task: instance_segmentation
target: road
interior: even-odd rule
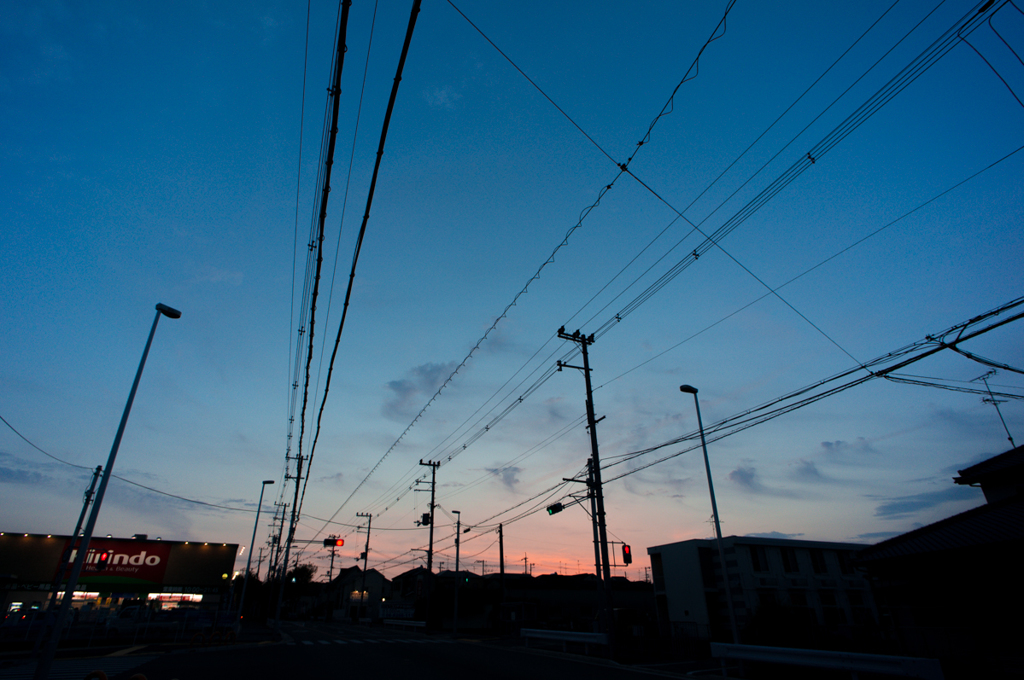
[[[450,680],[454,678],[486,678],[490,680],[563,680],[580,677],[596,680],[629,680],[656,677],[650,673],[597,660],[535,651],[512,646],[501,646],[466,640],[455,640],[445,636],[326,623],[286,624],[282,630],[290,640],[281,643],[170,654],[153,660],[117,677],[129,678],[132,673],[143,673],[148,680],[221,680],[225,678],[308,678],[344,676],[362,678],[414,678],[418,680]]]
[[[140,673],[148,680],[207,680],[341,677],[374,678],[414,678],[418,680],[450,680],[454,678],[486,678],[490,680],[565,680],[584,676],[590,680],[637,680],[681,675],[647,671],[587,657],[527,649],[508,642],[496,643],[413,632],[336,623],[283,623],[284,641],[161,652],[158,645],[123,650],[115,655],[82,659],[57,659],[50,680],[79,680],[92,670],[103,670],[111,680],[127,680]],[[34,664],[28,663],[16,667],[0,668],[0,680],[21,680],[31,678]]]

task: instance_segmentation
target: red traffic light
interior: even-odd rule
[[[324,547],[340,547],[344,545],[344,539],[336,538],[328,538],[323,540]]]
[[[95,571],[102,571],[108,566],[111,555],[110,551],[104,551],[101,552],[96,561],[95,566]]]
[[[629,545],[623,544],[622,548],[623,560],[625,565],[630,565],[632,562],[632,558],[631,549]]]

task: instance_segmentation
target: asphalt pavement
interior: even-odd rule
[[[93,671],[102,670],[109,680],[127,680],[141,676],[148,680],[223,680],[227,678],[285,678],[330,677],[414,678],[418,680],[450,680],[454,678],[486,678],[490,680],[564,680],[581,676],[593,680],[633,680],[656,677],[683,677],[683,673],[670,667],[633,667],[583,656],[494,643],[481,639],[336,623],[312,622],[284,622],[279,631],[264,626],[248,626],[232,644],[184,645],[142,645],[91,658],[58,658],[53,665],[51,680],[80,680]],[[35,662],[27,662],[0,668],[0,680],[19,680],[32,678]]]

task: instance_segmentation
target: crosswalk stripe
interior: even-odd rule
[[[314,644],[313,641],[308,640],[304,640],[303,639],[302,644],[307,645],[312,645]]]
[[[333,642],[340,644],[347,644],[347,641],[345,640],[337,639]]]

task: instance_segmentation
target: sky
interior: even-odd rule
[[[559,327],[596,335],[589,351],[610,540],[631,544],[636,561],[625,568],[615,544],[613,574],[643,579],[647,547],[712,535],[710,504],[693,400],[678,386],[695,385],[706,428],[1013,301],[1024,293],[1024,152],[1024,18],[1001,2],[908,80],[897,76],[977,5],[962,1],[545,3],[423,2],[393,110],[327,398],[324,389],[385,113],[408,24],[411,1],[351,4],[305,419],[295,363],[311,229],[315,227],[338,4],[277,2],[79,3],[0,0],[0,320],[0,529],[65,535],[73,529],[92,467],[105,464],[158,302],[183,312],[159,323],[95,533],[230,542],[249,548],[262,481],[269,479],[254,550],[266,545],[275,503],[294,503],[295,453],[307,454],[322,403],[323,415],[296,531],[299,559],[329,569],[323,537],[344,536],[334,568],[351,566],[366,542],[364,514],[373,514],[368,565],[392,576],[424,563],[428,529],[414,524],[429,506],[427,461],[438,461],[435,567],[453,568],[455,511],[463,522],[462,566],[495,572],[501,522],[507,570],[571,574],[594,570],[590,520],[570,496],[590,454],[583,381],[578,353],[556,336]],[[1011,448],[998,412],[978,394],[875,379],[707,445],[723,533],[870,544],[984,503],[981,491],[952,484],[957,470]],[[951,387],[977,389],[990,367],[945,349],[900,371]],[[1019,321],[963,343],[964,350],[1019,369],[1023,363]],[[989,378],[1010,435],[1024,441],[1021,374],[1003,368]],[[550,517],[543,507],[560,499],[569,507]]]

